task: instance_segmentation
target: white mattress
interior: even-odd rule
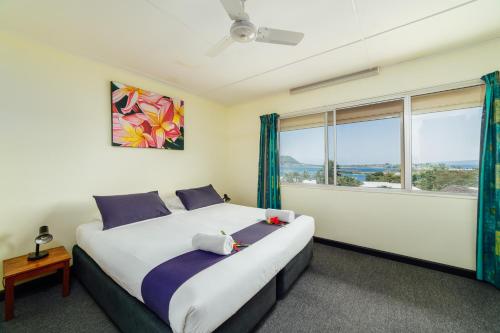
[[[263,219],[265,210],[261,209],[223,203],[191,211],[177,211],[168,216],[147,220],[103,231],[101,221],[80,225],[77,229],[77,244],[118,284],[136,298],[142,301],[141,290],[142,281],[148,272],[158,265],[174,257],[192,250],[191,239],[197,233],[219,233],[222,229],[229,235]],[[302,215],[292,223],[273,232],[258,242],[202,271],[184,283],[173,295],[170,302],[169,319],[173,332],[211,332],[229,318],[267,283],[298,253],[302,250],[314,234],[314,221],[312,217]]]

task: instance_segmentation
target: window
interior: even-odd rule
[[[401,139],[401,120],[403,116],[404,104],[402,100],[393,101],[345,109],[336,110],[336,125],[337,169],[336,185],[341,186],[392,188],[400,189],[402,184],[401,155],[402,144]]]
[[[479,158],[481,117],[482,113],[481,102],[484,93],[480,86],[412,97],[412,185],[414,190],[452,192],[476,194],[478,190],[478,170]]]
[[[469,87],[424,94],[406,94],[394,97],[390,100],[356,106],[334,107],[327,111],[294,117],[282,117],[280,121],[280,162],[281,182],[286,183],[321,184],[344,187],[401,189],[416,191],[430,191],[463,193],[473,195],[477,193],[481,117],[484,94],[484,84]]]
[[[289,183],[307,183],[311,184],[324,183],[324,149],[325,145],[324,132],[324,114],[320,113],[306,116],[284,119],[280,121],[280,178],[282,182]]]

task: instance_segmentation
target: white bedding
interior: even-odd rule
[[[142,301],[141,290],[142,281],[148,272],[158,265],[183,253],[193,250],[191,240],[196,233],[219,233],[222,229],[229,235],[263,219],[266,211],[261,209],[223,203],[191,211],[178,211],[168,216],[152,219],[102,231],[102,222],[96,222],[80,225],[77,229],[77,244],[98,263],[101,268],[118,284],[136,298]],[[290,224],[273,232],[258,242],[202,271],[184,283],[173,295],[170,302],[169,319],[173,332],[211,332],[229,318],[250,299],[298,253],[302,250],[314,234],[314,218],[302,215]]]

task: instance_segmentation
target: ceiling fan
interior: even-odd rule
[[[211,48],[210,48],[206,54],[207,56],[214,57],[218,55],[235,41],[243,43],[254,41],[267,43],[289,45],[296,45],[303,39],[304,35],[303,33],[262,27],[257,28],[254,24],[250,22],[248,14],[245,11],[244,5],[246,0],[220,0],[229,17],[234,21],[230,28],[230,35],[225,37]]]

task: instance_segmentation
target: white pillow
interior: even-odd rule
[[[180,199],[174,194],[169,194],[167,195],[162,195],[161,199],[162,198],[164,202],[168,209],[172,212],[176,210],[186,210]]]

